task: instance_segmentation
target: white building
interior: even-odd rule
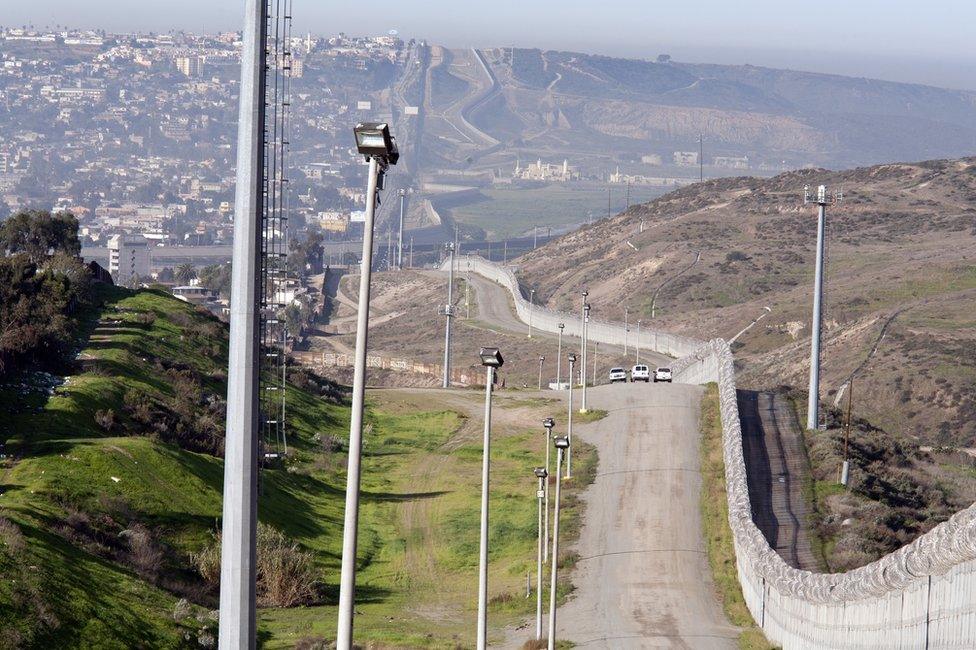
[[[148,278],[150,271],[150,242],[142,235],[117,234],[108,239],[109,257],[109,271],[117,284],[126,285],[134,278]]]

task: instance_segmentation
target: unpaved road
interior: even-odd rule
[[[524,332],[528,336],[528,325],[520,320],[514,310],[513,300],[509,291],[500,285],[476,273],[467,273],[465,265],[461,263],[460,276],[469,279],[474,290],[478,321],[496,329],[517,333]],[[652,369],[657,366],[667,366],[671,358],[648,350],[641,350],[641,362],[649,365]],[[580,339],[565,334],[563,341],[564,345],[564,354],[579,350]],[[623,347],[600,344],[600,350],[604,353],[610,352],[616,355],[623,355]],[[533,337],[557,340],[557,333],[534,329]],[[429,275],[445,278],[445,285],[447,272],[433,271]],[[634,355],[634,348],[630,346],[629,354]],[[567,318],[579,318],[575,315],[567,315]]]
[[[573,432],[599,449],[599,469],[596,481],[583,496],[586,506],[583,530],[576,549],[580,557],[573,579],[577,591],[557,616],[557,638],[572,641],[577,647],[614,649],[645,648],[683,648],[701,650],[737,647],[738,630],[725,619],[717,600],[704,546],[699,507],[700,489],[699,423],[701,390],[698,386],[660,384],[599,386],[591,390],[593,407],[609,411],[607,417]]]

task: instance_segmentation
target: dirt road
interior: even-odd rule
[[[701,388],[693,386],[628,384],[596,387],[591,392],[593,406],[610,412],[603,420],[578,428],[578,436],[599,449],[599,476],[584,495],[586,514],[577,550],[580,557],[574,577],[576,593],[557,615],[557,638],[569,640],[582,648],[685,648],[692,649],[735,648],[738,631],[725,618],[716,599],[705,552],[700,516],[699,425]]]
[[[500,331],[521,332],[528,334],[528,325],[522,322],[515,313],[513,301],[510,292],[500,285],[475,273],[466,274],[463,263],[461,269],[461,276],[469,279],[474,290],[478,321]],[[641,350],[641,361],[652,367],[668,365],[669,357],[651,351]],[[563,340],[564,346],[564,354],[579,350],[580,339],[566,335]],[[601,344],[600,349],[602,354],[623,355],[623,347]],[[555,340],[558,334],[552,332],[547,332],[536,329],[532,332],[534,337]],[[436,277],[446,277],[446,272],[429,272]],[[634,348],[630,346],[629,355],[633,356]]]

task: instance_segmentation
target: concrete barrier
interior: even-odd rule
[[[511,268],[487,260],[479,256],[458,256],[458,269],[474,272],[507,288],[512,296],[516,313],[522,321],[536,329],[557,334],[559,322],[565,325],[564,334],[579,337],[581,333],[580,314],[570,314],[551,310],[543,306],[531,304],[526,298],[525,293]],[[652,328],[642,327],[639,339],[641,348],[674,357],[690,355],[703,346],[703,341],[668,333]],[[595,319],[591,317],[588,328],[588,340],[623,347],[626,339],[629,345],[635,345],[638,339],[635,331],[627,332],[623,324]],[[445,260],[440,269],[446,271],[449,261]]]
[[[838,574],[821,574],[798,570],[788,565],[769,544],[752,519],[736,394],[734,359],[727,342],[717,338],[672,364],[675,382],[687,383],[717,382],[719,388],[730,527],[732,531],[740,583],[748,608],[768,639],[788,650],[795,648],[894,649],[976,648],[976,506],[970,507],[899,550],[861,568]]]

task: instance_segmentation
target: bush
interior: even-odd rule
[[[111,432],[115,425],[115,412],[111,409],[106,410],[97,410],[95,416],[95,421],[98,426],[107,432]]]
[[[164,552],[158,544],[149,529],[145,526],[137,523],[122,531],[119,535],[128,541],[128,550],[125,557],[126,563],[133,567],[139,575],[152,581],[158,577],[164,556]]]
[[[290,541],[280,531],[259,522],[257,538],[257,594],[263,606],[286,607],[315,604],[318,596],[318,581],[311,554],[302,550],[297,543]],[[219,585],[221,544],[220,535],[216,534],[213,542],[200,552],[191,556],[191,561],[201,576],[214,590]]]

